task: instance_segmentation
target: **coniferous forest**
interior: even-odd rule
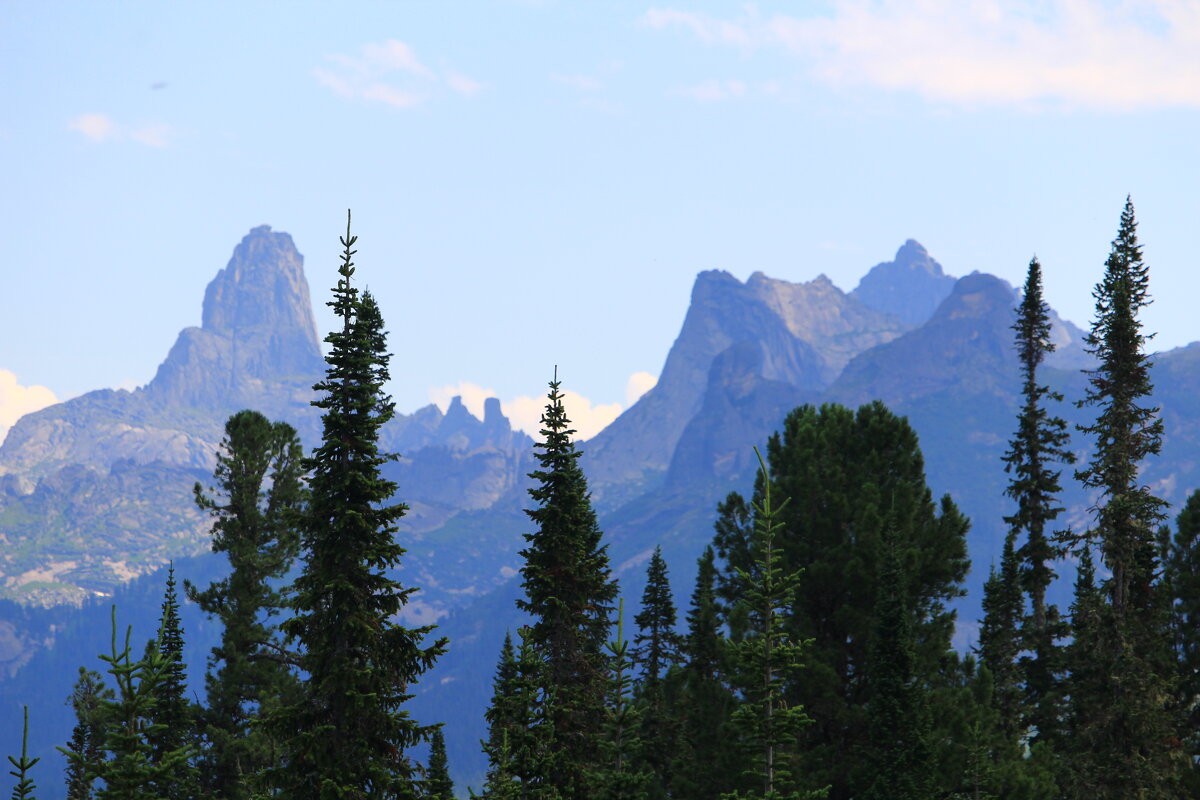
[[[1020,366],[1020,405],[1004,455],[1007,535],[984,586],[977,642],[956,651],[954,601],[966,593],[968,521],[950,495],[933,496],[914,428],[883,404],[797,406],[760,447],[754,490],[721,500],[710,544],[689,574],[671,575],[660,548],[649,558],[643,595],[623,599],[591,498],[556,370],[549,384],[528,504],[518,606],[528,623],[507,633],[496,657],[483,751],[489,767],[481,786],[455,785],[443,735],[456,719],[414,719],[406,704],[439,656],[455,646],[432,625],[408,627],[397,616],[417,588],[390,577],[405,555],[403,487],[385,478],[378,430],[393,416],[385,323],[375,298],[358,288],[349,218],[331,307],[337,317],[317,398],[323,425],[321,443],[306,457],[294,428],[249,409],[229,417],[211,488],[195,485],[195,503],[212,518],[212,550],[228,559],[228,576],[203,587],[169,572],[157,632],[138,640],[113,608],[109,649],[80,665],[75,687],[60,687],[75,715],[65,774],[52,774],[25,752],[10,755],[13,798],[37,798],[39,787],[65,781],[69,800],[486,798],[556,800],[1011,799],[1200,797],[1200,491],[1175,516],[1140,476],[1167,433],[1152,401],[1153,367],[1140,314],[1152,300],[1132,203],[1127,201],[1100,280],[1087,344],[1094,361],[1082,397],[1063,397],[1038,372],[1054,347],[1040,261],[1030,261],[1011,336]],[[222,631],[202,677],[185,674],[182,599],[195,603]],[[1085,525],[1066,525],[1060,496],[1070,481],[1086,487],[1092,502]],[[1090,422],[1071,428],[1060,415],[1068,402],[1088,411]],[[1069,607],[1052,604],[1053,586],[1074,582]]]

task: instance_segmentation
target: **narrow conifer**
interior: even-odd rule
[[[454,800],[453,782],[450,777],[444,735],[440,726],[434,729],[431,738],[431,747],[426,780],[425,796],[431,800]]]
[[[982,604],[983,617],[979,633],[979,656],[992,674],[993,686],[992,699],[999,713],[1000,725],[1006,736],[1015,743],[1023,735],[1022,690],[1018,660],[1021,648],[1018,628],[1023,609],[1016,554],[1014,545],[1015,531],[1010,531],[1005,539],[999,573],[993,569],[984,585]]]
[[[391,502],[397,485],[381,476],[380,469],[394,457],[379,451],[379,428],[394,416],[394,405],[382,389],[389,377],[386,338],[379,309],[373,298],[352,286],[354,245],[348,219],[340,275],[331,305],[342,326],[328,336],[327,377],[315,386],[320,398],[312,403],[324,411],[322,443],[303,464],[311,473],[311,499],[302,521],[303,569],[295,584],[295,616],[282,626],[300,645],[298,663],[307,676],[300,701],[277,714],[276,732],[291,732],[287,763],[273,773],[273,782],[292,800],[320,800],[410,796],[416,793],[414,766],[404,752],[433,731],[412,719],[404,708],[413,684],[444,650],[445,640],[423,645],[433,626],[407,628],[396,619],[414,591],[391,578],[406,550],[394,539],[405,505]]]
[[[1048,305],[1044,302],[1041,265],[1035,256],[1029,264],[1017,321],[1013,325],[1016,349],[1020,365],[1022,404],[1015,433],[1004,456],[1005,471],[1012,476],[1005,493],[1017,504],[1013,514],[1004,518],[1014,536],[1025,539],[1017,551],[1022,589],[1029,595],[1029,615],[1020,619],[1020,646],[1031,654],[1020,661],[1024,687],[1024,722],[1032,731],[1033,740],[1053,744],[1060,730],[1062,711],[1062,649],[1058,642],[1067,632],[1058,609],[1046,602],[1046,592],[1055,578],[1054,561],[1060,556],[1050,527],[1063,510],[1058,504],[1061,471],[1056,465],[1074,463],[1065,420],[1050,411],[1050,403],[1062,403],[1062,395],[1039,383],[1038,371],[1046,356],[1055,350]],[[997,690],[1007,678],[997,674]]]
[[[586,479],[578,463],[581,452],[575,447],[558,380],[551,381],[547,404],[542,417],[542,441],[536,444],[539,469],[530,474],[536,485],[529,490],[536,507],[526,511],[537,530],[525,536],[528,546],[520,552],[525,560],[521,573],[525,597],[516,601],[519,608],[534,617],[527,637],[542,663],[541,694],[544,705],[544,722],[553,730],[552,749],[543,763],[546,780],[569,800],[582,800],[590,795],[587,774],[596,764],[596,739],[600,734],[605,688],[605,648],[617,586],[610,573],[607,551],[590,502]]]
[[[36,784],[29,775],[29,771],[39,762],[40,758],[29,758],[27,751],[28,725],[28,706],[24,706],[23,715],[23,724],[22,745],[20,757],[8,756],[8,759],[14,769],[8,773],[17,779],[11,796],[13,800],[36,800],[33,793],[36,788]]]
[[[98,712],[101,700],[112,700],[112,691],[104,688],[99,674],[80,666],[79,676],[72,693],[66,702],[72,707],[76,721],[66,751],[80,753],[80,759],[68,759],[66,774],[67,800],[93,800],[93,779],[86,765],[99,763],[103,756],[103,732]]]

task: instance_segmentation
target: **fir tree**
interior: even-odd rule
[[[1012,477],[1005,493],[1016,503],[1016,511],[1005,519],[1013,535],[1025,540],[1017,551],[1022,588],[1030,598],[1030,615],[1020,621],[1020,645],[1032,655],[1021,660],[1025,691],[1024,703],[1028,727],[1032,728],[1034,741],[1054,742],[1060,729],[1062,650],[1058,642],[1067,632],[1056,607],[1046,604],[1046,591],[1057,576],[1052,565],[1059,553],[1048,528],[1063,510],[1058,504],[1061,471],[1054,465],[1074,463],[1075,455],[1068,449],[1069,437],[1064,419],[1051,413],[1048,405],[1064,398],[1038,382],[1038,370],[1047,355],[1055,350],[1048,307],[1043,298],[1041,265],[1035,257],[1030,262],[1017,320],[1013,327],[1022,380],[1022,405],[1015,434],[1004,457],[1005,469]],[[997,688],[1009,678],[997,674]]]
[[[1081,799],[1101,796],[1103,776],[1096,759],[1107,757],[1102,753],[1107,742],[1106,731],[1110,726],[1111,705],[1108,660],[1102,656],[1107,644],[1103,639],[1106,607],[1099,588],[1095,582],[1095,569],[1090,547],[1084,547],[1079,553],[1070,618],[1071,643],[1067,646],[1066,658],[1069,669],[1066,687],[1070,698],[1065,723],[1066,733],[1061,746],[1066,757],[1064,781],[1069,797]]]
[[[1093,528],[1086,537],[1097,540],[1103,560],[1111,575],[1103,587],[1108,608],[1100,616],[1096,657],[1103,659],[1109,682],[1109,713],[1098,723],[1104,727],[1085,736],[1097,745],[1098,797],[1170,797],[1175,790],[1181,762],[1169,701],[1172,692],[1165,598],[1158,583],[1158,529],[1166,503],[1138,480],[1141,462],[1161,449],[1163,427],[1156,408],[1147,403],[1152,387],[1139,312],[1149,304],[1148,273],[1137,238],[1133,206],[1127,201],[1102,279],[1095,289],[1096,317],[1086,342],[1099,365],[1089,373],[1090,383],[1085,399],[1079,404],[1098,408],[1096,422],[1079,430],[1095,438],[1095,452],[1087,466],[1075,474],[1085,486],[1098,491]]]
[[[101,701],[112,700],[112,692],[103,686],[99,674],[80,666],[78,679],[67,703],[72,707],[76,721],[66,751],[80,753],[81,759],[68,759],[66,770],[67,800],[93,800],[93,780],[88,773],[87,764],[97,764],[103,757],[103,733],[98,715],[98,711]]]
[[[102,732],[101,757],[93,761],[89,752],[62,750],[82,770],[85,781],[101,780],[103,785],[94,796],[100,800],[162,800],[157,787],[172,785],[186,775],[189,760],[195,753],[187,744],[169,752],[156,752],[150,740],[162,734],[162,724],[151,721],[159,691],[171,663],[155,643],[141,660],[133,661],[130,643],[132,628],[127,629],[122,649],[117,648],[116,610],[113,606],[111,654],[99,656],[106,663],[115,688],[111,699],[103,698],[98,705],[95,718]]]
[[[194,748],[195,740],[194,709],[186,697],[187,684],[183,653],[184,643],[173,563],[169,567],[156,640],[147,643],[145,660],[152,660],[155,649],[164,663],[147,716],[146,738],[151,762],[158,765],[171,758],[173,753]],[[188,761],[178,763],[177,768],[161,771],[162,779],[153,788],[163,800],[184,800],[196,796],[198,783],[194,766]]]
[[[913,613],[910,609],[898,532],[889,521],[880,540],[879,567],[868,673],[870,699],[867,707],[870,737],[868,761],[871,777],[864,796],[872,800],[925,800],[934,796],[930,785],[929,720],[923,688],[915,672],[915,644],[912,627]]]
[[[641,714],[632,699],[632,674],[633,663],[627,642],[623,634],[623,600],[618,609],[616,638],[608,642],[609,665],[603,723],[598,745],[601,756],[599,764],[590,772],[591,796],[597,800],[645,800],[649,795],[649,789],[653,776],[643,765],[642,741],[639,734]]]
[[[434,728],[431,738],[431,748],[426,779],[426,788],[425,797],[431,800],[454,800],[453,783],[450,777],[444,736],[441,726]]]
[[[1022,689],[1019,671],[1018,656],[1021,649],[1018,628],[1023,609],[1017,559],[1014,546],[1015,532],[1010,530],[1005,539],[999,574],[993,569],[984,585],[982,604],[983,616],[979,633],[979,655],[989,669],[993,684],[992,699],[999,713],[1000,724],[1006,736],[1015,743],[1022,737]]]
[[[673,768],[673,796],[701,800],[712,800],[733,789],[738,776],[733,750],[727,746],[726,728],[734,703],[733,698],[723,681],[726,642],[721,633],[715,582],[717,573],[713,548],[708,546],[698,561],[698,572],[687,618],[687,634],[684,644],[685,664],[669,677],[680,684],[676,702],[672,705],[680,722],[681,731]]]
[[[395,541],[396,524],[406,507],[389,501],[397,486],[380,475],[381,467],[393,457],[378,450],[379,428],[394,416],[394,406],[382,388],[390,376],[383,321],[373,298],[351,286],[355,238],[349,234],[349,217],[339,278],[331,305],[342,325],[325,339],[330,345],[326,378],[314,387],[321,395],[313,404],[324,410],[322,443],[303,464],[311,474],[311,498],[302,523],[303,570],[295,582],[295,616],[282,626],[300,644],[299,665],[307,675],[300,701],[276,716],[276,731],[291,732],[286,765],[273,771],[273,781],[292,800],[403,797],[415,795],[413,767],[404,751],[431,733],[404,711],[410,687],[444,650],[445,639],[425,648],[423,640],[433,627],[407,628],[396,620],[412,593],[388,575],[397,568],[405,549]]]
[[[529,639],[529,628],[520,630],[521,645],[514,651],[510,635],[506,635],[493,685],[493,701],[485,715],[489,726],[489,740],[483,744],[489,763],[483,797],[498,800],[517,798],[524,800],[558,800],[561,796],[556,787],[548,781],[545,764],[551,750],[554,730],[544,720],[544,697],[539,686],[543,666]]]
[[[578,463],[581,452],[576,449],[556,376],[541,420],[543,441],[537,444],[540,468],[529,475],[537,484],[529,491],[537,507],[526,512],[538,528],[526,536],[527,546],[521,553],[526,561],[521,571],[525,598],[517,601],[518,607],[534,617],[528,636],[542,663],[541,701],[544,705],[544,722],[553,730],[552,749],[544,763],[547,781],[570,800],[589,797],[586,774],[595,764],[605,686],[604,650],[617,583],[610,576],[608,557],[590,500],[586,480]]]
[[[638,631],[634,638],[632,661],[641,668],[641,680],[636,688],[640,707],[639,721],[642,755],[654,776],[654,793],[664,796],[669,793],[673,780],[672,766],[678,747],[679,724],[675,709],[669,709],[664,675],[678,664],[681,658],[682,638],[676,630],[676,612],[668,579],[666,563],[661,554],[661,547],[656,547],[647,569],[647,581],[642,598],[642,611],[634,618]]]
[[[29,758],[27,751],[28,721],[28,707],[25,705],[23,715],[23,730],[21,754],[19,758],[8,755],[8,759],[14,769],[8,773],[17,779],[11,796],[12,800],[35,800],[33,793],[37,786],[29,776],[29,771],[39,762],[41,758]]]
[[[296,432],[288,423],[272,423],[258,412],[245,410],[228,418],[214,476],[219,488],[205,492],[198,482],[194,489],[197,505],[214,519],[212,551],[226,554],[231,569],[229,575],[200,592],[188,584],[188,596],[205,612],[216,617],[222,625],[221,642],[213,648],[206,677],[207,708],[202,711],[201,724],[207,745],[202,764],[205,790],[228,800],[248,800],[254,775],[280,762],[280,744],[266,726],[254,724],[298,697],[299,682],[289,668],[281,642],[271,618],[280,614],[285,602],[277,585],[291,567],[299,547],[297,525],[305,494],[301,476],[302,449]]]
[[[730,800],[757,798],[776,800],[825,797],[826,790],[802,792],[796,790],[788,759],[801,728],[811,723],[802,706],[790,705],[784,700],[784,683],[798,668],[807,643],[794,640],[785,629],[784,618],[799,590],[800,572],[784,568],[779,537],[782,525],[778,517],[788,498],[777,507],[772,501],[772,482],[764,461],[756,449],[760,467],[759,478],[762,500],[753,504],[755,536],[751,546],[752,571],[743,570],[738,574],[746,588],[742,599],[750,624],[747,637],[731,647],[732,669],[742,690],[741,703],[732,716],[732,725],[741,735],[741,743],[750,750],[754,773],[761,786],[744,794],[737,792],[726,795]]]

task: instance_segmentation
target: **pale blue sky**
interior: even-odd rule
[[[657,373],[683,318],[694,274],[710,267],[802,281],[824,272],[846,291],[909,237],[917,238],[955,275],[983,269],[1017,283],[1035,251],[1044,263],[1051,304],[1082,326],[1091,319],[1091,296],[1127,192],[1136,203],[1156,301],[1146,317],[1162,348],[1198,339],[1200,180],[1200,4],[1179,0],[987,2],[664,3],[505,2],[441,3],[8,2],[0,10],[0,236],[5,244],[0,291],[0,431],[26,397],[21,387],[42,385],[62,399],[94,388],[145,383],[184,325],[199,324],[202,290],[250,227],[265,223],[294,235],[317,302],[329,296],[346,207],[354,208],[361,278],[378,296],[392,335],[394,398],[408,412],[463,382],[493,390],[515,410],[520,396],[540,396],[555,363],[569,388],[616,414],[632,373]]]

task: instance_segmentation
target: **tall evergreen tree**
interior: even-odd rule
[[[1056,576],[1053,565],[1059,554],[1049,527],[1063,510],[1058,504],[1061,471],[1055,465],[1074,463],[1065,421],[1050,411],[1050,403],[1062,402],[1062,395],[1039,383],[1038,370],[1047,355],[1054,351],[1048,305],[1044,302],[1041,266],[1036,257],[1030,261],[1017,320],[1013,326],[1022,379],[1022,405],[1015,433],[1004,456],[1005,470],[1012,476],[1005,493],[1017,504],[1015,512],[1004,519],[1014,536],[1025,539],[1017,551],[1022,589],[1029,595],[1030,614],[1020,621],[1020,645],[1031,654],[1021,661],[1027,727],[1032,728],[1034,741],[1053,743],[1060,729],[1062,697],[1061,685],[1062,653],[1058,642],[1067,632],[1057,607],[1046,603],[1046,592]],[[993,669],[999,690],[1002,679]]]
[[[101,700],[112,700],[112,690],[105,689],[98,673],[80,666],[78,679],[67,703],[72,706],[76,721],[66,751],[80,753],[81,759],[68,759],[66,774],[67,800],[93,800],[93,780],[88,773],[87,765],[98,763],[103,757],[103,732],[98,712]]]
[[[394,406],[382,388],[390,376],[383,321],[374,299],[351,285],[355,239],[350,233],[349,214],[339,279],[331,305],[342,327],[328,335],[327,377],[314,387],[321,395],[313,404],[324,410],[322,443],[303,464],[311,473],[311,498],[302,522],[303,569],[295,583],[295,616],[282,626],[300,645],[299,665],[307,675],[301,700],[276,716],[277,732],[292,731],[287,764],[273,772],[273,781],[293,800],[319,800],[414,796],[414,768],[404,751],[432,733],[412,719],[403,707],[411,686],[444,650],[445,640],[422,646],[432,626],[407,628],[396,620],[415,588],[404,587],[391,577],[405,551],[395,539],[396,523],[406,509],[402,503],[389,503],[397,486],[380,475],[381,467],[394,457],[378,450],[379,428],[394,416]]]
[[[554,731],[545,721],[545,696],[541,689],[542,663],[529,638],[529,628],[521,628],[519,648],[513,649],[511,636],[506,635],[493,683],[493,701],[485,715],[489,728],[489,739],[483,743],[489,764],[483,797],[493,800],[516,798],[523,800],[559,800],[561,793],[549,780],[546,764],[551,754]]]
[[[214,475],[218,487],[205,492],[198,482],[194,489],[197,505],[213,517],[213,551],[227,555],[230,574],[201,592],[187,584],[189,597],[205,612],[216,617],[222,625],[220,644],[213,648],[206,677],[207,708],[201,712],[202,734],[207,743],[202,763],[204,786],[207,792],[229,800],[248,800],[254,775],[281,762],[280,743],[266,726],[254,724],[282,706],[297,700],[300,684],[283,656],[284,650],[272,618],[279,615],[285,604],[278,583],[291,568],[299,548],[298,522],[305,495],[301,472],[302,447],[294,429],[285,422],[273,423],[256,411],[235,412],[227,421]]]
[[[829,784],[832,800],[846,800],[866,791],[862,781],[869,771],[862,760],[869,737],[867,706],[871,690],[868,663],[872,637],[882,525],[890,507],[905,565],[907,606],[913,615],[914,672],[923,683],[934,680],[950,647],[955,615],[949,606],[962,592],[967,569],[966,532],[970,525],[947,495],[937,504],[927,486],[918,438],[907,421],[876,401],[853,411],[837,405],[798,407],[785,418],[782,431],[768,440],[767,460],[780,494],[793,498],[782,512],[781,550],[785,569],[804,569],[804,586],[785,622],[795,641],[813,639],[803,666],[784,691],[789,705],[805,707],[814,722],[800,733],[797,774],[812,790]],[[734,640],[745,625],[735,599],[745,592],[737,570],[751,570],[748,504],[736,493],[721,505],[714,544],[725,563],[719,575],[719,595],[723,602],[723,617]],[[942,715],[932,714],[933,725],[939,725]]]
[[[673,781],[673,766],[678,750],[679,722],[676,710],[668,707],[668,690],[663,676],[681,661],[682,638],[676,630],[677,617],[667,573],[666,563],[661,554],[661,547],[656,547],[647,570],[647,581],[642,597],[641,612],[634,617],[638,631],[634,638],[634,648],[631,652],[632,661],[640,667],[641,679],[636,688],[640,707],[639,724],[642,757],[654,776],[653,787],[649,790],[653,796],[667,796]]]
[[[1023,611],[1022,594],[1019,582],[1017,557],[1014,545],[1015,531],[1010,530],[1005,539],[999,573],[993,568],[983,588],[982,610],[983,614],[979,634],[979,655],[990,672],[993,682],[992,700],[999,714],[1000,725],[1007,737],[1015,742],[1023,737],[1022,688],[1019,671],[1018,657],[1021,650],[1018,627]]]
[[[727,726],[735,702],[723,679],[726,641],[722,635],[715,584],[717,572],[714,549],[708,545],[698,562],[698,573],[687,616],[687,634],[684,642],[685,664],[669,676],[669,683],[680,683],[677,695],[669,695],[681,729],[673,767],[672,796],[697,800],[713,800],[734,788],[740,767],[735,753],[727,745],[729,738]]]
[[[434,728],[431,738],[431,748],[426,780],[426,789],[424,797],[430,800],[454,800],[453,782],[450,777],[444,736],[441,726]]]
[[[787,497],[777,507],[772,499],[772,482],[765,463],[756,448],[760,466],[761,501],[753,503],[755,537],[751,543],[752,571],[742,569],[739,574],[746,591],[739,601],[746,607],[749,624],[748,636],[731,647],[731,669],[742,692],[741,703],[732,716],[732,727],[741,734],[741,744],[749,749],[751,769],[760,784],[745,794],[736,792],[725,796],[730,799],[795,800],[825,797],[826,789],[798,792],[789,761],[799,730],[812,723],[801,705],[788,705],[784,697],[785,682],[798,670],[807,643],[795,640],[788,632],[784,621],[800,588],[800,570],[786,568],[782,557],[780,512],[788,503]]]
[[[37,786],[29,776],[29,771],[39,762],[41,758],[29,758],[27,751],[28,725],[28,707],[25,705],[23,715],[23,730],[21,754],[19,758],[9,755],[8,759],[14,769],[8,773],[17,779],[11,796],[12,800],[35,800],[33,793]]]
[[[537,507],[526,512],[538,528],[525,536],[528,546],[520,552],[526,561],[521,571],[525,598],[517,601],[518,607],[533,616],[528,638],[542,660],[542,701],[545,705],[545,721],[553,730],[553,748],[545,763],[547,781],[570,800],[589,797],[587,771],[594,766],[605,692],[605,661],[604,653],[617,586],[610,573],[607,551],[590,502],[586,479],[578,463],[581,452],[575,448],[557,377],[551,382],[547,405],[541,419],[543,440],[536,445],[540,468],[530,474],[536,485],[529,491]]]
[[[641,710],[636,705],[632,694],[633,678],[633,663],[627,641],[624,636],[623,600],[619,603],[616,638],[607,643],[609,660],[603,726],[597,743],[601,758],[589,776],[591,796],[597,800],[647,800],[654,775],[644,765],[643,742],[640,735]]]
[[[195,749],[195,709],[186,697],[187,685],[185,664],[183,659],[184,635],[180,619],[174,567],[172,562],[169,567],[156,640],[147,643],[145,660],[150,661],[156,649],[164,664],[147,715],[146,739],[150,749],[149,756],[153,764],[162,764],[178,751]],[[178,763],[176,768],[162,771],[160,779],[153,788],[163,800],[188,800],[198,793],[198,780],[194,766],[189,759]]]
[[[1169,704],[1172,679],[1166,618],[1166,601],[1158,583],[1158,529],[1166,504],[1138,479],[1142,461],[1161,450],[1163,426],[1157,409],[1147,402],[1153,387],[1139,312],[1149,304],[1148,273],[1137,238],[1133,206],[1127,201],[1102,279],[1095,289],[1096,317],[1086,342],[1099,364],[1089,373],[1090,385],[1082,404],[1099,409],[1095,422],[1079,429],[1096,440],[1092,460],[1075,475],[1085,486],[1098,491],[1093,527],[1086,537],[1097,540],[1100,552],[1111,575],[1103,584],[1107,607],[1101,618],[1098,655],[1107,667],[1110,712],[1092,737],[1098,746],[1099,797],[1172,797],[1180,773],[1181,757]]]

